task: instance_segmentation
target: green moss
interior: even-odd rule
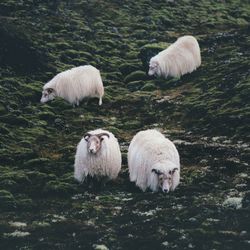
[[[16,116],[13,114],[7,114],[5,115],[0,117],[0,119],[2,119],[5,123],[16,126],[21,126],[25,127],[29,125],[29,121],[27,119],[20,115]]]
[[[0,103],[0,114],[2,115],[7,113],[6,109],[4,105]]]
[[[49,159],[45,158],[38,158],[36,159],[32,159],[26,162],[25,162],[24,166],[27,167],[29,167],[31,169],[38,168],[42,168],[43,166],[47,166],[50,161]]]
[[[143,80],[147,79],[147,74],[146,76],[145,72],[141,71],[138,70],[138,71],[133,72],[126,76],[124,80],[127,83],[134,81]]]
[[[49,181],[45,186],[43,192],[48,195],[61,195],[63,196],[71,194],[74,190],[73,186],[70,185],[70,184],[58,181]]]
[[[127,88],[131,91],[136,91],[142,89],[142,88],[144,85],[144,81],[132,81],[127,84]]]
[[[7,249],[52,249],[56,248],[71,249],[81,248],[86,249],[104,245],[111,249],[132,249],[139,246],[143,249],[182,248],[213,249],[223,248],[248,249],[246,238],[248,199],[244,197],[241,209],[233,211],[220,206],[230,194],[245,197],[248,187],[248,179],[238,179],[239,173],[249,175],[247,165],[249,161],[248,145],[249,137],[249,31],[246,26],[249,21],[249,4],[245,1],[181,1],[127,1],[123,4],[116,0],[98,1],[21,1],[7,0],[0,3],[1,40],[0,55],[3,62],[0,67],[0,135],[0,209],[0,232],[1,244]],[[127,150],[130,142],[136,132],[149,128],[158,128],[176,144],[181,157],[181,183],[175,191],[166,195],[160,193],[142,192],[130,181],[127,163]],[[103,186],[98,182],[93,185],[88,181],[80,185],[73,178],[75,151],[78,143],[86,131],[98,128],[107,129],[115,134],[121,146],[123,166],[118,178]],[[103,106],[99,106],[95,97],[75,108],[60,98],[41,106],[39,102],[43,85],[56,74],[72,67],[90,63],[100,69],[105,88]],[[147,77],[147,69],[150,58],[167,47],[179,37],[190,33],[199,40],[203,64],[197,70],[178,79]],[[30,233],[28,241],[4,237],[12,234],[14,229],[9,225],[10,221],[25,222]]]
[[[146,83],[141,89],[141,90],[146,91],[152,91],[157,89],[157,88],[154,83]]]
[[[6,209],[12,209],[16,207],[16,202],[14,196],[9,192],[5,190],[0,190],[0,208],[5,210]]]

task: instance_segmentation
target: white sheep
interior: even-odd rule
[[[140,189],[144,191],[149,188],[154,192],[158,191],[159,187],[164,192],[172,191],[178,186],[180,179],[180,160],[178,152],[174,144],[162,134],[156,130],[146,130],[137,133],[132,140],[129,146],[128,153],[128,162],[130,178],[130,181],[135,182]]]
[[[94,67],[90,65],[86,65],[84,66],[75,67],[69,70],[67,70],[58,74],[51,80],[45,84],[43,88],[41,102],[44,103],[54,99],[57,96],[61,97],[70,103],[78,106],[81,100],[86,97],[99,97],[99,105],[102,105],[102,98],[104,94],[104,89],[103,84],[99,70]]]
[[[121,169],[121,153],[118,141],[114,135],[110,132],[102,129],[98,129],[93,131],[87,132],[78,145],[75,157],[74,170],[74,178],[80,182],[83,182],[88,175],[92,177],[96,177],[98,180],[102,177],[106,177],[106,179],[115,179],[118,175]]]
[[[179,77],[187,73],[190,73],[200,66],[201,62],[200,48],[198,43],[195,37],[191,36],[184,36],[179,38],[178,38],[176,42],[172,44],[166,49],[160,52],[155,56],[150,59],[149,66],[149,75],[162,76],[166,78],[169,76],[174,77]]]

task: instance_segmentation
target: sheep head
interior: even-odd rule
[[[102,145],[102,141],[103,141],[105,136],[110,137],[109,134],[104,132],[105,133],[94,134],[86,133],[84,137],[87,143],[87,149],[89,153],[94,154],[95,154],[100,150]]]
[[[179,169],[175,167],[171,169],[169,169],[166,171],[162,171],[162,170],[158,168],[154,168],[151,170],[153,174],[157,175],[159,187],[161,188],[164,193],[168,193],[170,190],[172,186],[174,175],[178,170]]]
[[[56,95],[56,93],[54,89],[52,88],[46,88],[48,89],[44,89],[42,92],[42,96],[40,101],[41,103],[45,103],[49,101],[54,99]]]
[[[149,63],[149,68],[148,75],[150,76],[154,75],[158,75],[159,73],[159,62],[155,60],[152,59],[154,58],[152,58]]]

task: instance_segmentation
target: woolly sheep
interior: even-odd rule
[[[76,67],[65,71],[58,74],[51,80],[45,84],[43,88],[41,102],[44,103],[54,99],[57,96],[61,97],[70,103],[78,106],[81,100],[86,97],[99,97],[99,105],[102,105],[102,96],[104,95],[104,91],[103,84],[99,70],[94,67],[90,65],[83,66]]]
[[[132,140],[129,146],[128,153],[128,162],[130,178],[130,181],[135,182],[140,189],[144,191],[149,187],[153,192],[157,192],[159,188],[164,192],[172,191],[178,186],[180,179],[180,161],[178,152],[174,144],[162,134],[156,130],[146,130],[137,133]]]
[[[88,175],[92,177],[96,176],[98,180],[102,177],[106,177],[106,179],[115,179],[121,169],[121,154],[119,145],[117,140],[115,136],[110,132],[101,129],[97,129],[86,133],[78,145],[75,157],[74,170],[74,178],[80,182],[83,182]]]
[[[184,36],[179,38],[178,38],[176,42],[172,44],[166,49],[160,52],[155,56],[150,59],[149,66],[149,70],[148,74],[150,75],[162,76],[166,78],[169,76],[174,77],[179,77],[187,73],[190,73],[200,66],[201,62],[201,58],[199,45],[195,37],[191,36]]]

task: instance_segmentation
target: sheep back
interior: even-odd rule
[[[56,91],[56,95],[61,97],[66,100],[71,104],[75,104],[82,100],[83,98],[88,97],[102,97],[104,93],[104,89],[103,84],[99,70],[94,67],[90,65],[75,67],[69,70],[67,70],[58,74],[50,81],[44,85],[43,89],[52,88]]]
[[[187,73],[190,73],[200,66],[201,62],[200,48],[198,43],[195,37],[191,36],[184,36],[179,38],[178,38],[176,42],[172,44],[166,49],[160,52],[154,57],[150,60],[157,62],[160,67],[161,75],[167,77],[168,75],[172,77],[179,77]]]

